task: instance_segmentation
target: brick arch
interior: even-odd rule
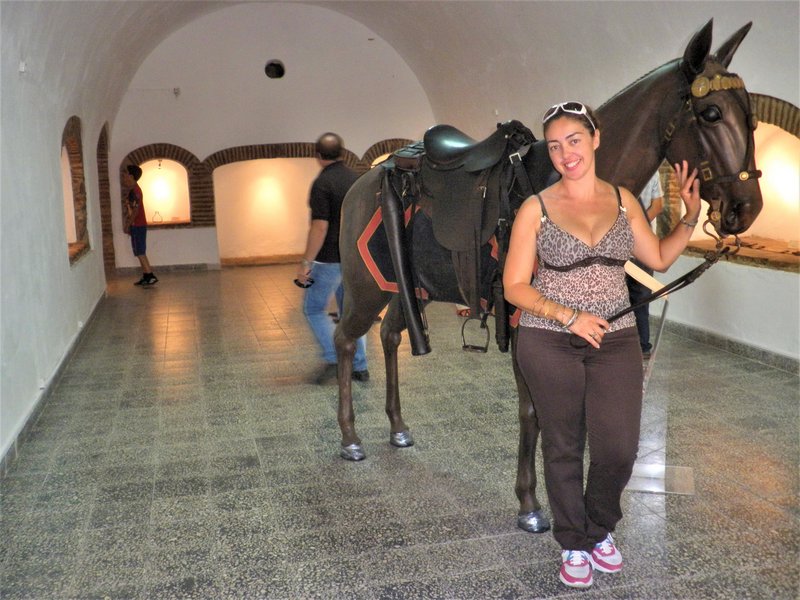
[[[779,127],[800,139],[800,109],[792,104],[786,101],[766,95],[754,93],[749,93],[753,111],[757,116],[759,120]]]
[[[165,159],[177,162],[186,168],[188,177],[191,223],[187,224],[163,225],[168,228],[205,227],[215,227],[215,215],[212,177],[211,170],[205,162],[201,162],[195,155],[181,147],[166,143],[159,143],[140,147],[129,153],[123,160],[120,166],[119,172],[120,180],[128,164],[134,164],[139,165],[150,160]],[[121,199],[124,213],[125,196],[123,192]]]
[[[312,158],[316,156],[314,143],[299,142],[297,143],[284,143],[240,146],[223,149],[210,155],[204,162],[208,167],[210,172],[221,166],[237,162],[262,159],[285,158]],[[346,150],[345,162],[352,166],[351,161],[359,161],[353,153]]]
[[[285,158],[316,158],[316,145],[312,142],[298,142],[296,143],[286,143],[240,146],[225,149],[214,153],[205,159],[204,163],[208,166],[210,172],[221,166],[235,162],[262,159]],[[347,165],[360,173],[367,171],[373,160],[377,157],[405,146],[414,142],[411,140],[396,138],[381,141],[370,147],[361,159],[349,149],[344,150],[344,161]]]
[[[108,167],[109,139],[107,122],[102,128],[98,139],[96,153],[100,207],[102,238],[103,262],[106,273],[112,272],[115,267],[115,252],[113,242],[113,238],[109,172]]]
[[[240,146],[223,149],[210,155],[202,162],[190,152],[178,146],[166,143],[152,144],[135,149],[124,157],[120,166],[120,178],[127,164],[141,164],[147,161],[161,158],[175,161],[187,168],[191,211],[191,224],[164,225],[174,228],[197,227],[215,227],[214,196],[212,174],[216,168],[236,162],[264,159],[283,158],[316,158],[316,145],[312,142],[284,143]],[[414,141],[400,138],[393,138],[376,143],[368,149],[363,158],[360,158],[350,150],[344,149],[344,162],[359,173],[366,172],[375,158],[409,144]],[[120,199],[124,205],[125,200],[124,196]]]

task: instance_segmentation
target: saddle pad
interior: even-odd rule
[[[398,293],[399,289],[391,257],[383,220],[381,207],[377,207],[372,217],[357,240],[357,247],[360,255],[375,282],[382,291]],[[419,299],[428,299],[427,291],[418,287],[415,292]],[[407,226],[411,217],[411,210],[409,206],[404,215],[404,220]]]
[[[412,258],[414,277],[419,286],[415,291],[418,298],[425,300],[464,303],[465,300],[459,286],[450,251],[439,245],[433,237],[431,221],[422,211],[418,211],[414,218],[413,245],[410,251]],[[398,293],[398,287],[379,206],[357,240],[357,247],[360,255],[376,284],[383,292]],[[493,237],[481,250],[481,297],[491,298],[491,277],[497,267],[498,247]],[[411,215],[410,209],[405,212],[405,222],[409,222]]]

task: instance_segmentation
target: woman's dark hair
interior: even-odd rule
[[[138,181],[142,175],[142,170],[139,166],[131,164],[132,165],[127,165],[126,169],[129,174],[134,178],[134,180]]]
[[[587,105],[577,102],[568,102],[551,107],[545,114],[543,122],[543,134],[545,134],[553,120],[557,118],[565,117],[580,123],[593,135],[595,131],[601,130],[601,126],[599,121],[593,110]],[[574,110],[570,110],[572,104],[581,108],[583,115]]]
[[[326,132],[317,139],[316,146],[316,151],[323,160],[336,160],[340,158],[343,150],[343,140],[338,134],[330,132]]]

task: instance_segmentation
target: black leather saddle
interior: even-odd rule
[[[477,141],[451,125],[435,125],[425,132],[423,139],[426,157],[431,167],[437,170],[449,170],[462,168],[468,172],[477,172],[493,166],[501,160],[508,144],[508,135],[506,127],[500,126],[485,140]]]
[[[501,200],[507,208],[507,195],[515,172],[521,165],[521,156],[528,152],[536,140],[532,132],[519,121],[513,120],[497,124],[497,129],[480,143],[451,125],[436,125],[425,131],[423,142],[396,151],[386,163],[379,196],[389,250],[414,355],[430,352],[426,329],[413,291],[414,277],[403,214],[407,207],[404,203],[413,196],[429,209],[421,211],[420,221],[413,217],[413,231],[432,233],[439,251],[422,253],[421,263],[431,263],[432,254],[437,254],[440,266],[449,262],[455,272],[455,285],[462,299],[476,315],[482,312],[481,299],[489,296],[483,289],[491,284],[493,291],[497,279],[483,268],[489,253],[489,240],[499,229],[499,221],[509,222],[511,215],[506,207],[501,213]],[[412,189],[415,193],[407,195],[404,189]],[[414,250],[421,250],[421,246],[415,245]],[[494,296],[502,298],[502,291]],[[418,253],[415,262],[421,262]],[[526,182],[529,175],[523,172]],[[505,240],[497,240],[504,246]]]

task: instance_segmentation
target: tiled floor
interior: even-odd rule
[[[798,482],[800,431],[798,376],[667,333],[645,399],[640,461],[693,468],[695,496],[625,492],[623,520],[616,536],[627,562],[621,575],[598,574],[591,591],[571,591],[557,581],[558,549],[550,534],[529,535],[515,527],[516,401],[508,354],[461,352],[460,321],[451,305],[429,307],[434,352],[426,357],[411,357],[406,343],[401,346],[401,390],[405,417],[418,444],[402,450],[391,447],[383,403],[384,378],[377,325],[369,334],[371,382],[354,385],[357,425],[369,457],[359,464],[337,458],[336,389],[304,383],[316,366],[314,343],[298,309],[302,292],[291,284],[291,268],[280,266],[201,272],[163,272],[155,289],[134,288],[131,278],[113,281],[32,433],[2,484],[1,598],[123,598],[525,599],[553,597],[675,599],[798,598],[800,545]]]

